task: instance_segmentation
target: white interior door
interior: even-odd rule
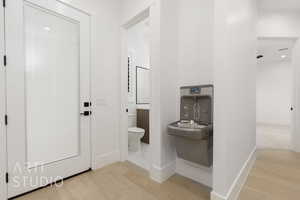
[[[89,75],[90,61],[89,16],[58,1],[52,0],[8,0],[6,9],[7,75],[7,104],[8,122],[7,131],[8,171],[9,175],[8,196],[12,197],[21,194],[63,178],[82,172],[90,168],[90,117],[79,114],[91,110],[90,105],[84,106],[84,102],[90,102],[90,86]]]
[[[6,182],[5,178],[6,168],[6,136],[5,115],[6,111],[5,106],[5,67],[2,58],[5,54],[4,41],[4,9],[1,5],[0,10],[0,54],[1,58],[0,67],[0,200],[2,200],[6,199]]]

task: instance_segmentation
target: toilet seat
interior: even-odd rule
[[[144,129],[135,127],[131,127],[129,128],[128,129],[128,133],[143,133],[146,131]]]

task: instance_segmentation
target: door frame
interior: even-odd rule
[[[300,75],[299,66],[297,68],[297,64],[300,64],[300,60],[299,55],[297,58],[296,52],[298,46],[298,52],[300,52],[300,41],[298,37],[281,37],[283,36],[278,37],[272,36],[273,37],[266,36],[262,36],[264,37],[257,37],[258,40],[263,39],[286,39],[295,40],[295,45],[292,51],[292,56],[291,65],[293,73],[293,76],[291,81],[292,83],[292,89],[291,93],[292,93],[291,99],[291,103],[290,107],[294,109],[290,111],[290,128],[291,126],[290,132],[291,140],[290,138],[289,145],[290,146],[289,150],[297,152],[300,152],[300,136],[297,136],[297,131],[299,132],[298,128],[300,124],[297,127],[297,121],[298,117],[296,117],[300,114],[300,110],[298,111],[297,108],[298,107],[297,102],[299,102],[299,100],[297,96],[297,84],[300,84],[300,78],[299,73]],[[300,108],[300,103],[299,106]],[[297,112],[299,113],[298,115]]]
[[[150,11],[149,7],[140,12],[135,16],[126,22],[121,28],[122,41],[121,58],[121,65],[120,69],[121,81],[120,87],[121,89],[120,122],[120,144],[119,144],[121,152],[120,151],[121,157],[121,161],[126,161],[128,158],[128,114],[126,110],[128,109],[128,92],[127,88],[128,80],[128,45],[127,43],[128,29],[145,19],[151,17],[150,15]]]
[[[120,110],[120,122],[119,143],[120,155],[121,161],[126,161],[128,158],[128,115],[127,111],[128,107],[128,91],[127,87],[128,81],[128,45],[127,43],[128,29],[142,21],[148,17],[150,21],[150,30],[152,30],[153,26],[151,22],[153,21],[153,17],[151,14],[151,7],[154,5],[152,4],[139,11],[135,16],[128,20],[123,24],[121,26],[121,34],[122,40],[121,52],[120,79],[120,91],[121,95]],[[150,133],[154,124],[151,122],[151,118],[152,98],[151,94],[150,109],[149,115],[150,120],[149,124],[150,128]],[[150,134],[150,152],[154,152],[152,150],[153,145],[152,144],[153,140],[151,139],[153,134]],[[150,74],[151,84],[152,88],[152,69]],[[152,52],[151,47],[153,42],[150,42],[150,55]],[[150,56],[150,67],[152,65],[151,54]],[[151,168],[152,164],[153,163],[149,163]]]
[[[6,70],[2,59],[5,54],[5,28],[4,30],[5,23],[4,25],[5,17],[5,10],[3,6],[1,6],[0,9],[0,25],[1,29],[0,34],[0,54],[1,58],[0,65],[0,200],[6,200],[7,196],[7,188],[6,179],[7,163],[6,142],[6,132],[5,119],[4,119],[6,112],[6,91],[5,87],[6,83]]]
[[[295,45],[292,52],[292,64],[293,76],[292,80],[293,84],[292,101],[292,105],[293,111],[292,109],[291,124],[291,150],[296,152],[300,152],[300,137],[299,132],[300,126],[299,122],[297,125],[297,121],[299,121],[300,111],[298,108],[300,105],[299,100],[300,102],[300,96],[299,92],[300,86],[300,58],[298,54],[300,53],[300,41],[298,37],[294,37],[295,41]]]

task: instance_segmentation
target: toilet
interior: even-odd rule
[[[129,129],[128,127],[128,150],[132,152],[136,152],[140,150],[141,142],[141,137],[142,139],[145,133],[145,130],[141,128],[134,127],[130,127]]]

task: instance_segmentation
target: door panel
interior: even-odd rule
[[[6,101],[5,94],[5,68],[2,61],[1,61],[0,66],[0,200],[6,199],[6,185],[5,181],[6,165],[6,136],[5,117],[6,112],[5,105],[5,99]],[[4,41],[4,10],[2,6],[0,8],[0,53],[1,59],[4,54],[5,56]]]
[[[27,146],[27,160],[30,165],[40,161],[44,164],[53,162],[78,155],[79,149],[79,105],[79,23],[57,15],[41,10],[25,4],[24,8],[25,46],[25,53],[26,110]],[[50,151],[51,147],[55,147]]]
[[[90,116],[80,116],[80,112],[91,109],[83,107],[83,102],[90,101],[90,77],[89,16],[54,0],[32,0],[28,1],[18,0],[10,0],[7,5],[6,20],[8,65],[7,70],[7,110],[9,118],[9,124],[7,129],[8,137],[8,169],[10,176],[8,187],[8,196],[12,197],[45,185],[59,179],[67,177],[86,170],[90,168]]]

